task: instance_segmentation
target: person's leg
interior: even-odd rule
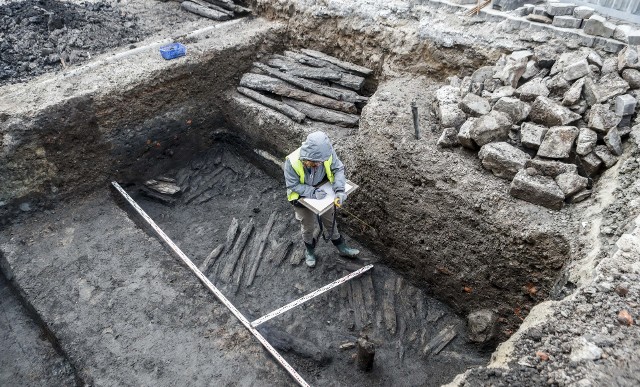
[[[297,220],[301,222],[301,234],[306,247],[305,252],[305,263],[310,267],[314,267],[316,263],[315,250],[315,246],[316,242],[315,238],[316,216],[313,212],[305,207],[294,206],[295,216]]]
[[[335,212],[335,208],[331,208],[330,210],[324,213],[321,218],[323,224],[324,232],[323,230],[325,236],[329,236],[332,242],[337,248],[341,256],[352,258],[356,256],[359,252],[359,250],[352,248],[348,247],[346,243],[338,230],[337,223],[336,219],[334,218]]]

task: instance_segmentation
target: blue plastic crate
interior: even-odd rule
[[[160,47],[160,52],[163,58],[167,60],[174,59],[186,55],[186,47],[179,43],[174,43]]]

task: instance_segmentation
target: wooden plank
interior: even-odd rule
[[[307,66],[288,60],[287,58],[283,59],[273,56],[267,60],[267,65],[268,65],[288,74],[308,79],[334,81],[341,79],[342,73],[330,69]]]
[[[242,87],[238,87],[237,90],[242,94],[260,103],[281,113],[295,121],[300,123],[305,119],[305,115],[294,108],[288,105],[276,100],[272,99],[261,94],[253,90]]]
[[[232,1],[230,0],[206,0],[207,2],[223,8],[240,14],[249,13],[250,9],[237,5]]]
[[[227,252],[231,249],[235,240],[238,231],[239,225],[239,224],[238,220],[234,217],[232,220],[230,225],[226,234],[226,238],[225,247],[224,251]]]
[[[437,334],[425,347],[423,351],[423,355],[436,355],[440,353],[457,335],[454,324],[446,327]]]
[[[283,102],[306,115],[308,117],[315,120],[345,127],[354,127],[358,126],[359,116],[354,114],[344,113],[309,104],[305,102],[294,100],[289,98],[283,97]]]
[[[365,275],[361,277],[362,289],[364,300],[365,309],[371,321],[375,319],[376,304],[375,303],[375,289],[373,284],[372,275]]]
[[[245,73],[240,81],[240,86],[255,90],[270,92],[270,93],[306,102],[318,106],[349,113],[357,113],[357,109],[354,103],[336,100],[331,98],[325,97],[296,88],[281,80],[263,74]]]
[[[352,308],[354,309],[354,313],[358,316],[357,320],[361,322],[360,328],[366,326],[369,322],[368,314],[365,307],[365,303],[363,293],[362,286],[360,281],[356,280],[350,282],[352,298],[353,300]]]
[[[258,240],[258,248],[253,261],[250,271],[246,286],[251,286],[255,278],[256,273],[257,273],[267,240],[272,228],[275,221],[276,216],[276,212],[272,212],[264,229]]]
[[[230,15],[226,13],[223,13],[214,9],[200,5],[190,1],[185,1],[181,3],[181,8],[189,12],[211,19],[219,21],[223,21],[231,19]]]
[[[215,263],[216,260],[224,250],[224,244],[220,244],[210,252],[201,265],[199,269],[204,273],[206,274],[211,266]]]
[[[385,282],[384,286],[383,301],[382,305],[383,313],[385,324],[386,329],[393,335],[395,335],[397,327],[397,323],[395,307],[395,282],[394,278],[388,278]]]
[[[325,61],[297,52],[289,51],[285,51],[284,56],[299,63],[310,66],[330,69],[342,73],[341,79],[334,82],[340,85],[359,92],[364,84],[365,78],[351,73],[342,68]]]
[[[187,0],[193,2],[201,6],[209,8],[228,15],[232,18],[234,16],[234,12],[230,10],[226,9],[214,4],[207,2],[203,0]]]
[[[314,58],[321,59],[349,71],[351,71],[365,75],[365,76],[373,74],[373,70],[349,62],[343,61],[337,58],[328,55],[318,51],[307,49],[300,50],[305,54]]]
[[[233,273],[240,257],[247,244],[247,242],[254,228],[253,218],[251,219],[247,225],[243,228],[231,252],[227,258],[227,261],[221,273],[220,279],[224,281],[230,280]]]

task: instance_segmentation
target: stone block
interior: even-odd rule
[[[629,25],[617,25],[615,29],[613,34],[613,38],[625,43],[627,43],[628,39],[628,35],[632,30],[633,32],[633,27]]]
[[[601,74],[604,75],[612,73],[617,72],[617,58],[611,57],[604,59],[601,68]]]
[[[588,179],[579,175],[576,173],[563,173],[556,176],[555,181],[566,197],[569,197],[576,193],[581,191],[587,187],[588,183]]]
[[[627,68],[640,69],[640,56],[638,53],[636,46],[626,46],[618,53],[617,70],[622,71]]]
[[[590,70],[589,65],[586,58],[567,65],[563,67],[562,74],[564,79],[568,81],[572,81],[583,77],[589,74]]]
[[[594,14],[595,10],[592,8],[585,6],[579,6],[573,9],[573,15],[575,18],[582,19],[588,19]]]
[[[493,77],[502,81],[504,85],[515,87],[517,86],[518,82],[525,71],[528,60],[528,57],[532,55],[532,53],[528,51],[518,51],[520,52],[515,52],[508,56],[505,66],[498,70]]]
[[[621,78],[615,70],[614,72],[603,75],[597,83],[588,77],[586,78],[583,92],[585,99],[589,105],[593,105],[605,102],[614,97],[624,94],[629,90],[629,86],[628,82]]]
[[[584,25],[584,29],[585,33],[592,35],[601,37],[608,38],[612,36],[615,29],[615,24],[607,22],[605,18],[598,15],[594,15],[587,19]]]
[[[628,94],[624,94],[616,97],[615,100],[615,114],[619,116],[631,115],[635,112],[637,101],[633,96]]]
[[[594,152],[588,154],[580,157],[580,162],[581,166],[585,173],[589,176],[593,176],[597,174],[603,164],[601,159],[596,156]]]
[[[483,90],[484,91],[491,92],[495,91],[498,87],[502,87],[503,86],[501,81],[497,79],[492,78],[490,79],[486,79],[483,84],[484,85]]]
[[[543,68],[551,68],[554,64],[558,57],[560,53],[560,48],[554,45],[547,44],[543,44],[538,46],[534,48],[534,53],[533,58],[538,66],[538,67]]]
[[[553,18],[552,25],[554,26],[562,28],[571,28],[575,29],[580,28],[582,21],[582,19],[578,19],[571,16],[556,16]]]
[[[510,186],[509,192],[513,197],[552,209],[556,210],[560,210],[564,203],[564,194],[557,184],[554,179],[546,176],[538,175],[531,176],[523,169],[518,172],[514,178]]]
[[[523,101],[530,102],[534,101],[538,97],[549,97],[550,91],[547,87],[544,82],[542,78],[535,78],[518,87],[515,91],[515,95],[519,97]]]
[[[622,151],[623,151],[621,138],[617,129],[614,127],[609,130],[607,134],[604,138],[604,141],[609,151],[614,155],[618,156],[622,155]]]
[[[597,145],[594,150],[595,155],[601,160],[606,168],[609,168],[616,164],[619,158],[611,153],[606,145]]]
[[[553,178],[557,176],[562,173],[577,173],[578,169],[576,165],[562,162],[555,160],[550,160],[542,159],[537,157],[527,161],[524,168],[531,168],[535,170],[537,174],[539,174]]]
[[[550,91],[552,96],[555,95],[561,95],[568,91],[570,87],[570,83],[564,78],[562,74],[556,74],[556,75],[546,80],[546,86]]]
[[[590,50],[589,55],[588,53],[587,60],[589,64],[597,65],[600,69],[603,65],[603,60],[601,56],[596,52],[594,50]]]
[[[528,154],[506,142],[495,142],[483,145],[478,154],[483,166],[487,169],[491,170],[495,176],[511,180],[519,170],[523,169],[526,161],[531,158]]]
[[[498,315],[493,311],[486,309],[482,309],[469,314],[467,318],[469,338],[472,342],[481,343],[486,343],[492,340],[496,336]]]
[[[531,110],[530,105],[522,101],[517,98],[509,97],[504,97],[497,101],[493,108],[493,110],[507,114],[513,123],[517,124],[525,120],[528,116]]]
[[[471,88],[472,80],[471,76],[467,76],[462,79],[460,84],[459,95],[462,97],[466,96],[469,92]]]
[[[548,129],[547,127],[541,126],[526,122],[522,124],[520,131],[520,139],[522,146],[532,149],[538,149]]]
[[[599,133],[606,133],[611,128],[617,126],[621,119],[621,117],[615,114],[615,112],[611,110],[608,105],[598,104],[593,105],[587,117],[588,119],[588,127],[594,130]]]
[[[471,137],[470,131],[474,124],[477,118],[470,117],[459,129],[457,137],[459,142],[463,147],[474,150],[478,149],[478,147]]]
[[[580,99],[582,94],[582,90],[585,82],[585,78],[581,78],[574,82],[573,84],[569,89],[563,96],[562,104],[565,106],[572,106],[578,103]]]
[[[534,102],[529,116],[533,122],[541,124],[548,127],[557,126],[563,126],[573,122],[581,118],[581,116],[573,112],[567,108],[558,104],[554,101],[546,97],[538,96]]]
[[[541,157],[560,159],[567,158],[570,156],[572,147],[575,140],[579,133],[579,131],[576,127],[570,126],[555,126],[557,127],[552,127],[547,131],[543,140],[538,150],[537,155]]]
[[[493,78],[494,74],[495,74],[496,70],[494,66],[483,66],[474,71],[474,72],[471,77],[471,82],[474,83],[484,83],[485,80]]]
[[[626,45],[625,43],[616,40],[610,39],[605,39],[605,43],[602,49],[606,52],[616,54],[623,50]]]
[[[597,133],[589,128],[581,128],[576,143],[576,153],[581,156],[585,156],[592,152],[596,145],[597,141]]]
[[[440,122],[443,128],[450,127],[459,128],[465,121],[467,117],[465,113],[455,104],[441,104],[439,107],[439,112]]]
[[[532,13],[532,14],[537,15],[541,15],[545,16],[549,14],[546,13],[546,8],[543,6],[534,6]]]
[[[453,86],[448,85],[440,88],[436,91],[436,100],[439,104],[443,105],[452,104],[457,104],[460,99],[460,89]]]
[[[459,104],[459,108],[464,112],[469,115],[474,117],[478,117],[490,113],[491,107],[489,101],[481,97],[471,93],[468,93],[462,100]]]
[[[640,88],[640,71],[635,69],[624,69],[621,74],[623,79],[628,82],[630,88],[635,89],[636,89]]]
[[[515,92],[514,88],[510,86],[503,86],[498,88],[494,91],[490,97],[490,102],[493,103],[497,102],[500,98],[513,96]]]
[[[564,71],[565,67],[570,66],[580,61],[587,59],[592,50],[583,48],[575,51],[564,52],[560,54],[552,67],[550,71],[550,75],[553,76],[560,73]]]
[[[474,121],[469,130],[470,132],[470,138],[480,147],[491,142],[498,141],[503,141],[507,139],[512,123],[509,117],[503,113],[495,111],[491,111],[488,115],[483,116]]]
[[[540,68],[537,66],[535,61],[530,59],[527,63],[525,70],[521,78],[522,79],[526,81],[529,80],[535,76],[540,72]]]
[[[546,12],[548,15],[555,16],[572,15],[573,11],[577,6],[574,4],[556,2],[558,3],[548,2],[546,8]]]
[[[549,17],[542,15],[538,15],[534,13],[526,16],[526,19],[533,22],[547,24],[552,24],[552,19]]]
[[[627,41],[628,45],[633,46],[639,46],[640,44],[640,30],[636,30],[638,29],[632,31],[627,34]]]
[[[458,131],[454,128],[444,128],[442,134],[438,140],[437,145],[443,148],[448,148],[458,146],[461,144],[458,140]]]

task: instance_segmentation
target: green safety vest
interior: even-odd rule
[[[300,147],[286,157],[290,162],[294,170],[298,175],[300,180],[300,184],[305,184],[304,171],[304,166],[302,160],[300,160]],[[331,170],[332,158],[332,154],[327,161],[323,162],[328,180],[333,184],[334,180],[334,176]],[[297,192],[295,192],[287,188],[287,197],[288,201],[298,200],[300,196]]]

